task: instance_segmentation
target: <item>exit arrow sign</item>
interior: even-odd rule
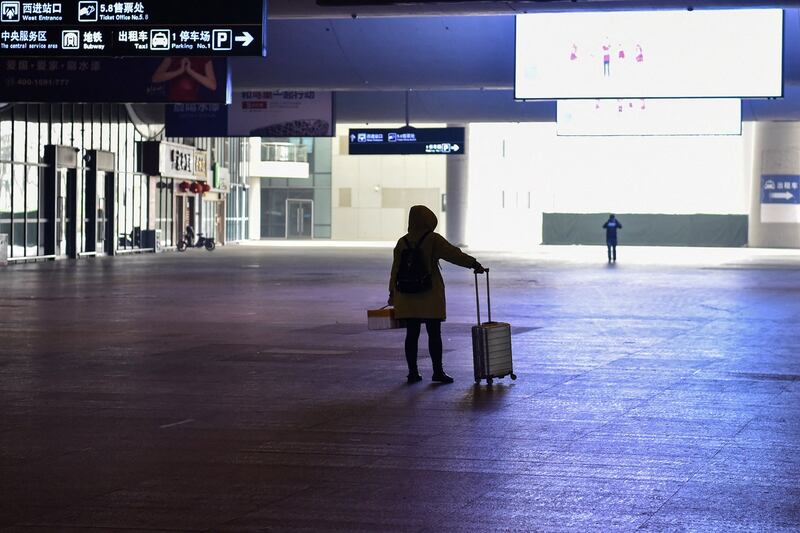
[[[790,192],[781,192],[779,193],[770,193],[770,198],[775,199],[777,199],[790,200],[794,198],[794,195]]]
[[[783,204],[796,205],[800,204],[800,175],[774,175],[761,175],[761,204]]]
[[[245,31],[241,35],[237,35],[234,41],[241,42],[243,47],[247,47],[254,41],[254,37],[249,32]]]

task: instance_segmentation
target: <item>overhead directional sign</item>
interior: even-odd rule
[[[144,56],[265,56],[266,36],[266,0],[236,0],[234,9],[226,0],[151,0],[129,1],[90,0],[0,0],[0,56],[37,56],[58,57],[117,56],[121,57]]]
[[[761,178],[761,204],[800,204],[800,176],[796,175],[763,175]]]
[[[457,127],[443,128],[424,128],[403,127],[392,129],[349,129],[349,155],[391,155],[395,154],[408,155],[431,155],[435,154],[452,155],[460,155],[465,153],[465,129]]]

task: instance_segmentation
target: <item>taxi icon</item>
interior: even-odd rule
[[[170,34],[168,30],[151,30],[150,46],[151,50],[170,50]]]

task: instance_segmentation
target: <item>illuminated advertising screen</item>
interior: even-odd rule
[[[700,99],[625,99],[559,100],[557,104],[557,134],[561,136],[591,136],[710,135],[741,135],[741,99]]]
[[[615,98],[778,97],[782,96],[783,12],[779,9],[742,9],[737,10],[541,13],[516,16],[515,99]]]

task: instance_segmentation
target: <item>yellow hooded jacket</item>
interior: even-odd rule
[[[433,231],[439,223],[436,216],[427,206],[417,205],[410,208],[408,232],[406,236],[411,245],[415,246],[426,233],[430,232],[422,243],[420,248],[432,275],[432,289],[426,292],[414,294],[400,293],[394,288],[402,251],[407,248],[403,238],[399,239],[394,249],[394,256],[390,279],[389,290],[393,300],[396,318],[401,319],[413,318],[446,320],[445,287],[438,262],[441,259],[466,268],[473,268],[478,264],[475,258],[463,252],[457,247],[451,244],[443,237]]]

